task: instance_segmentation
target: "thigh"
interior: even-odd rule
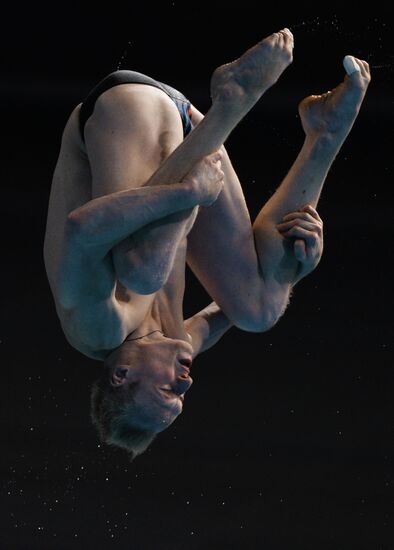
[[[183,132],[181,120],[176,106],[163,91],[148,85],[136,84],[122,84],[106,91],[97,98],[94,110],[85,125],[85,137],[86,151],[91,171],[92,198],[124,190],[143,186],[164,160],[183,141]]]
[[[96,198],[104,195],[144,186],[161,164],[183,140],[183,131],[181,119],[177,107],[163,91],[148,85],[138,84],[125,84],[110,89],[101,95],[96,102],[95,110],[85,125],[85,136],[92,177],[92,197]],[[141,263],[145,263],[144,268],[149,270],[149,262],[163,263],[163,251],[169,240],[165,231],[156,233],[154,243],[151,238],[147,226],[126,238],[112,248],[113,263],[119,279],[130,288],[134,279],[133,272]]]
[[[188,242],[187,263],[206,290],[224,312],[233,322],[244,319],[258,299],[261,280],[250,217],[241,185],[227,153],[223,148],[224,152],[222,164],[222,168],[225,175],[225,185],[217,200],[210,207],[200,207],[196,220],[188,236]],[[203,118],[202,114],[193,107],[192,118],[194,123],[199,122]]]

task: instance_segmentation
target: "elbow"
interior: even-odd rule
[[[66,233],[68,238],[73,241],[86,246],[96,244],[100,244],[102,228],[99,225],[99,220],[92,216],[90,212],[82,206],[70,212],[67,217],[65,227]]]
[[[154,269],[152,265],[142,262],[140,257],[136,254],[130,252],[127,254],[114,254],[113,257],[115,269],[119,282],[131,291],[141,295],[148,295],[153,294],[162,288],[165,284],[169,274],[164,274],[162,269]]]
[[[135,273],[130,276],[125,276],[127,277],[117,276],[120,283],[131,291],[141,295],[150,295],[155,293],[163,287],[165,283],[161,280],[157,278],[146,278],[142,275],[138,273]]]
[[[81,241],[86,230],[86,223],[84,223],[83,218],[77,209],[70,212],[67,217],[65,227],[66,234],[68,238],[77,241]]]

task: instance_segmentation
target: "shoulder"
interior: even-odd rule
[[[82,306],[58,312],[64,334],[70,345],[85,355],[92,358],[104,360],[106,356],[123,343],[128,334],[137,328],[140,321],[138,312],[135,312],[135,322],[132,321],[132,313],[129,306],[126,312],[122,305],[114,299],[109,299],[91,304],[87,307]]]

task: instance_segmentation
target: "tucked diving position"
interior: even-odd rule
[[[64,131],[50,195],[44,251],[46,269],[61,326],[69,343],[84,355],[102,362],[102,373],[91,389],[91,416],[102,441],[128,450],[132,459],[146,449],[156,436],[170,425],[182,411],[185,394],[192,384],[191,365],[196,356],[216,343],[231,326],[257,333],[269,330],[285,311],[293,286],[316,267],[323,250],[323,223],[315,209],[327,174],[357,116],[370,80],[368,63],[347,55],[345,67],[349,73],[333,91],[305,98],[298,107],[305,136],[304,144],[288,174],[251,224],[242,188],[223,144],[232,131],[292,62],[293,34],[286,28],[265,38],[234,61],[218,67],[212,75],[210,89],[212,104],[205,117],[176,89],[135,71],[117,71],[106,77],[71,114]],[[208,306],[188,319],[182,318],[186,262],[213,300]],[[263,167],[256,166],[264,185]]]

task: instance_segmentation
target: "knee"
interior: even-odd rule
[[[153,264],[152,260],[148,262],[132,254],[124,254],[114,255],[114,265],[117,278],[121,284],[133,292],[143,295],[147,295],[155,293],[163,287],[168,277],[159,266]]]
[[[267,315],[261,316],[250,315],[237,319],[233,321],[235,326],[241,330],[248,332],[252,332],[259,333],[265,332],[269,330],[276,324],[277,318]]]
[[[247,308],[244,308],[242,311],[238,312],[232,320],[234,325],[241,330],[248,332],[262,333],[267,331],[274,327],[282,315],[285,310],[281,307],[276,307],[268,303],[261,305],[254,304]]]
[[[154,293],[164,286],[165,281],[158,279],[147,278],[144,273],[139,273],[133,272],[131,275],[127,273],[121,273],[118,278],[122,285],[129,289],[129,290],[138,294],[145,295],[149,295]]]

